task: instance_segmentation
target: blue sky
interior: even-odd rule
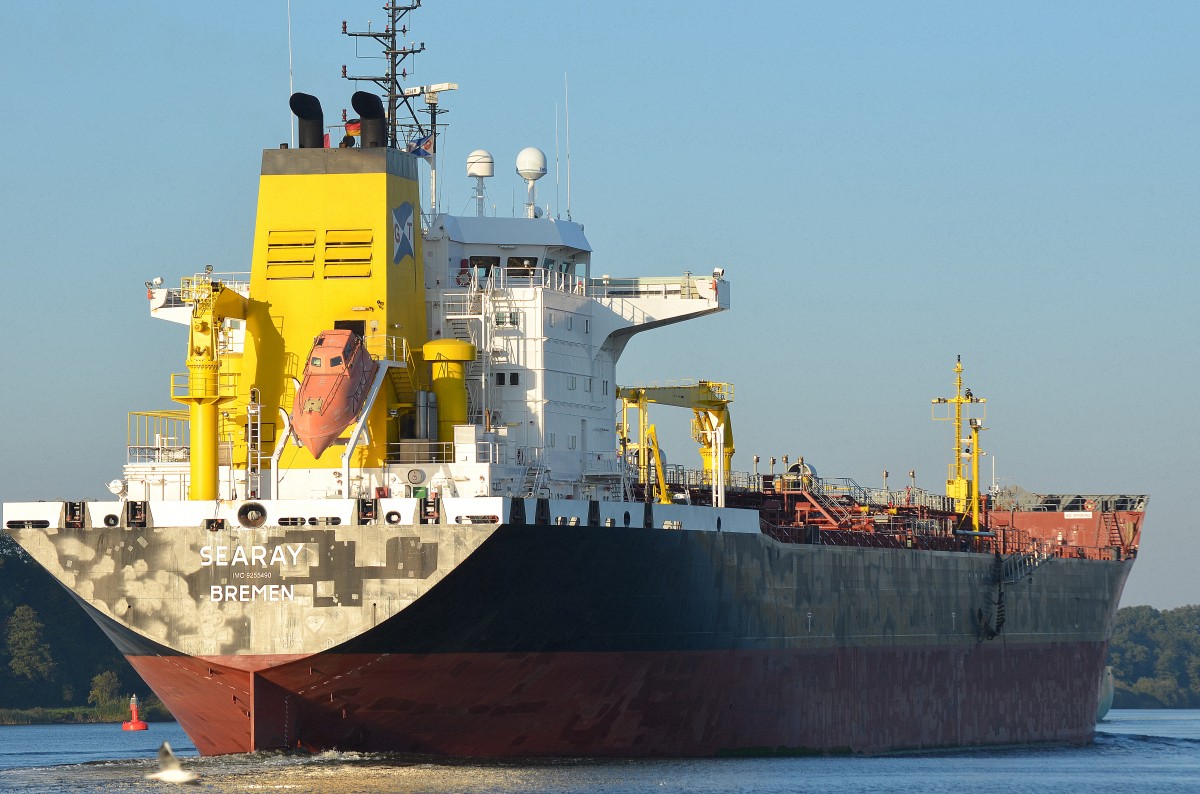
[[[563,142],[563,74],[570,84],[573,217],[585,223],[599,273],[665,275],[724,267],[733,289],[733,312],[638,337],[625,353],[618,379],[625,384],[695,377],[735,382],[736,469],[751,469],[751,456],[805,455],[823,473],[878,486],[883,469],[936,490],[949,460],[949,427],[929,420],[929,398],[950,394],[954,357],[963,355],[967,385],[989,402],[986,442],[1000,479],[1035,491],[1146,492],[1152,495],[1142,550],[1122,603],[1167,607],[1200,602],[1192,500],[1200,480],[1193,396],[1200,392],[1198,297],[1200,178],[1200,7],[1193,3],[752,2],[458,3],[430,0],[412,16],[410,40],[426,42],[412,82],[457,81],[461,89],[446,96],[442,206],[467,212],[471,186],[463,171],[467,151],[487,147],[498,161],[489,197],[504,215],[524,190],[510,164],[523,146],[538,145],[552,157],[538,200],[565,212],[566,184],[553,184],[556,112]],[[0,107],[9,142],[0,159],[0,325],[9,341],[0,353],[0,499],[97,497],[121,468],[127,410],[166,407],[168,373],[182,370],[182,329],[147,318],[143,281],[157,274],[172,282],[211,263],[218,271],[248,270],[260,153],[289,139],[287,3],[161,3],[7,3],[0,6]],[[379,61],[360,60],[339,27],[384,26],[379,1],[292,2],[295,88],[321,97],[327,119],[338,118],[354,89],[339,74],[376,72]],[[672,461],[698,465],[683,411],[655,416]]]

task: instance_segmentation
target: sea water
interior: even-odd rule
[[[507,792],[613,794],[644,792],[906,792],[917,794],[944,792],[1200,792],[1200,710],[1115,710],[1098,726],[1095,742],[1085,747],[1034,747],[919,753],[872,757],[848,756],[789,758],[713,759],[458,761],[420,759],[382,754],[334,753],[303,755],[268,753],[200,758],[178,725],[157,723],[147,732],[125,733],[116,725],[0,726],[0,791],[45,792],[113,792],[161,790],[163,785],[144,778],[156,769],[155,752],[164,739],[172,744],[184,767],[200,774],[200,791],[377,792]]]

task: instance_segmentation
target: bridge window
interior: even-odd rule
[[[506,265],[512,276],[521,277],[527,277],[532,276],[533,270],[538,264],[538,257],[526,257],[516,256],[507,258]]]
[[[500,259],[498,256],[473,256],[469,258],[469,266],[476,271],[479,276],[484,277],[488,274],[491,268],[500,266]]]

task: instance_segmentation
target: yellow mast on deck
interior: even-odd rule
[[[183,301],[192,305],[188,353],[186,360],[188,371],[186,385],[177,376],[172,383],[172,399],[189,406],[190,436],[190,475],[189,498],[195,500],[212,500],[218,497],[219,468],[218,451],[219,442],[218,409],[220,405],[235,398],[234,385],[231,378],[222,378],[220,357],[221,333],[225,319],[244,319],[246,315],[246,298],[219,282],[202,277],[183,279],[181,294]]]
[[[982,421],[984,417],[970,418],[971,442],[964,451],[962,426],[964,417],[963,405],[984,404],[987,399],[974,396],[969,388],[963,389],[961,356],[957,356],[955,370],[955,396],[950,398],[941,397],[932,399],[934,420],[952,420],[954,427],[954,455],[946,485],[946,495],[954,500],[956,510],[961,513],[971,512],[974,531],[979,531],[979,520],[978,460],[980,455],[978,433],[983,430]],[[953,405],[953,416],[937,416],[936,405]],[[972,480],[964,478],[964,456],[972,458]]]

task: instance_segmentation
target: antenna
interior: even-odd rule
[[[564,72],[564,91],[566,134],[567,183],[567,219],[571,222],[571,179],[570,156],[569,129],[569,98],[567,72]]]
[[[559,217],[558,210],[561,205],[559,190],[560,181],[559,174],[559,141],[558,118],[558,108],[556,101],[555,106],[555,178],[556,194],[555,203],[556,217]]]
[[[294,81],[293,60],[292,37],[291,4],[291,0],[288,0],[287,7],[288,39],[289,83],[289,98],[294,92]],[[295,143],[295,128],[294,115],[289,112],[289,147],[294,149]]]
[[[494,160],[488,151],[480,149],[472,151],[468,156],[467,165],[467,175],[476,179],[475,197],[476,203],[477,217],[485,217],[485,195],[484,179],[494,176]]]
[[[526,218],[535,218],[539,215],[536,206],[536,181],[547,173],[545,154],[539,149],[535,147],[527,147],[519,152],[516,161],[516,172],[527,182]]]

